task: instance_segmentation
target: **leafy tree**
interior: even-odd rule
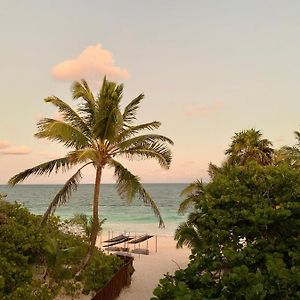
[[[274,151],[272,147],[271,149],[272,144],[269,140],[263,139],[260,130],[250,129],[236,133],[232,139],[230,146],[225,152],[226,155],[228,155],[228,163],[232,165],[241,165],[245,166],[250,162],[256,162],[262,165],[268,165],[272,164],[272,159]]]
[[[300,227],[300,172],[284,163],[278,166],[261,166],[254,163],[245,168],[241,166],[233,166],[224,174],[217,173],[210,182],[204,188],[204,193],[195,204],[195,209],[190,215],[187,222],[180,225],[176,231],[176,237],[179,247],[186,245],[192,248],[191,260],[187,269],[177,271],[174,276],[168,276],[161,280],[154,293],[156,299],[258,299],[300,299],[300,241],[299,237]]]
[[[57,97],[53,96],[46,98],[45,102],[50,103],[57,107],[64,120],[57,120],[49,118],[45,118],[38,122],[38,131],[34,136],[61,143],[71,150],[66,156],[46,162],[17,174],[8,181],[12,186],[32,175],[48,175],[59,170],[66,171],[75,166],[80,165],[79,169],[75,172],[53,199],[44,215],[43,222],[53,213],[56,207],[68,201],[71,192],[75,190],[81,178],[81,170],[89,165],[95,166],[95,179],[93,205],[93,224],[91,232],[89,251],[81,266],[85,266],[91,256],[95,246],[99,224],[99,197],[102,172],[106,166],[114,168],[114,174],[116,178],[117,189],[121,197],[130,202],[136,195],[152,208],[159,221],[159,226],[163,226],[163,221],[157,206],[154,201],[141,184],[139,178],[134,175],[119,162],[116,157],[147,159],[151,158],[156,159],[163,168],[169,168],[171,161],[171,153],[167,144],[174,144],[169,138],[156,134],[139,134],[144,130],[153,130],[160,127],[160,122],[155,121],[143,124],[134,125],[138,109],[144,95],[140,94],[128,104],[121,113],[120,104],[123,93],[123,85],[119,85],[104,78],[99,94],[94,96],[86,81],[74,82],[72,89],[73,100],[81,99],[75,110],[65,102]]]

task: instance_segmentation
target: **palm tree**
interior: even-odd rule
[[[271,148],[272,144],[268,139],[262,139],[262,135],[260,131],[253,129],[237,132],[232,139],[232,142],[230,146],[225,152],[226,155],[228,155],[228,163],[231,165],[239,165],[246,166],[250,162],[255,162],[262,165],[268,165],[272,164],[274,150]]]
[[[83,214],[75,214],[75,216],[69,221],[73,224],[79,225],[88,239],[89,237],[90,239],[92,226],[93,222],[93,218],[91,217],[86,216],[88,215],[81,213]],[[105,218],[101,220],[99,218],[99,223],[98,232],[99,234],[102,230],[102,226],[103,224],[107,219]]]
[[[274,164],[277,165],[281,163],[286,163],[292,167],[295,168],[299,168],[300,166],[300,134],[298,131],[294,131],[295,137],[297,141],[297,143],[293,146],[284,146],[279,149],[275,151],[275,155]]]
[[[99,202],[102,171],[106,166],[114,168],[117,189],[120,197],[130,202],[137,196],[145,203],[150,206],[158,218],[160,227],[165,226],[158,208],[148,192],[142,186],[138,177],[134,175],[118,161],[115,157],[125,157],[131,159],[156,159],[162,167],[168,169],[170,165],[172,156],[167,144],[173,144],[172,140],[162,135],[150,133],[141,135],[142,130],[153,130],[159,128],[161,123],[157,121],[136,125],[134,124],[139,106],[145,95],[141,94],[131,101],[121,113],[120,103],[123,92],[123,85],[108,81],[105,76],[98,95],[94,96],[90,88],[85,80],[74,82],[72,86],[72,99],[80,100],[76,110],[57,97],[53,96],[46,98],[45,102],[50,103],[57,107],[64,120],[45,118],[38,122],[38,131],[34,136],[41,138],[59,142],[72,150],[66,156],[46,162],[24,171],[14,176],[9,181],[11,187],[32,175],[48,175],[52,173],[57,173],[60,169],[64,172],[75,166],[80,166],[53,199],[43,217],[42,224],[46,221],[49,215],[53,214],[56,208],[69,200],[72,191],[76,190],[82,176],[80,171],[90,164],[95,168],[95,178],[93,202],[93,224],[90,237],[90,246],[86,258],[82,264],[82,268],[87,264],[94,250],[99,226]]]

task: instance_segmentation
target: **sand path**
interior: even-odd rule
[[[155,249],[155,238],[149,240],[150,255],[134,255],[134,264],[135,272],[132,277],[132,282],[130,286],[122,291],[118,299],[119,300],[149,300],[152,296],[153,291],[158,284],[159,280],[168,272],[171,274],[175,272],[179,267],[183,268],[187,267],[190,250],[186,248],[180,249],[176,249],[176,243],[172,237],[158,237],[158,250],[156,254]]]

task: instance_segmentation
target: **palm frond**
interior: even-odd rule
[[[182,197],[196,192],[204,190],[203,189],[203,185],[202,181],[198,180],[195,181],[191,183],[182,190],[180,195],[182,196]]]
[[[52,97],[47,97],[44,101],[48,103],[52,103],[54,106],[58,107],[60,113],[62,114],[63,118],[73,126],[80,129],[85,133],[91,135],[91,134],[90,130],[88,126],[76,111],[73,109],[66,103],[62,100],[55,96],[50,96]]]
[[[197,249],[201,249],[201,248],[203,244],[200,233],[198,231],[195,226],[190,225],[187,223],[181,223],[178,227],[175,232],[175,240],[177,240],[176,248],[181,248],[184,246],[188,246],[186,247]]]
[[[73,99],[77,99],[81,98],[85,100],[86,103],[88,103],[90,108],[94,110],[95,106],[95,100],[93,94],[88,85],[86,81],[87,80],[82,79],[81,82],[77,81],[73,82],[71,90],[72,90],[72,95]]]
[[[137,194],[139,185],[139,178],[131,173],[131,172],[124,167],[118,162],[112,159],[111,158],[108,162],[111,167],[114,167],[114,174],[116,178],[116,180],[117,190],[121,198],[129,202],[131,202],[136,194]]]
[[[166,169],[169,169],[171,163],[172,157],[171,151],[170,150],[166,145],[162,143],[155,142],[153,143],[144,143],[141,145],[134,147],[129,148],[124,150],[120,150],[120,151],[116,153],[120,155],[125,155],[127,158],[132,159],[136,157],[142,159],[147,159],[152,158],[157,160],[161,166],[162,167]]]
[[[66,123],[62,121],[57,120],[48,118],[44,118],[37,123],[38,131],[35,135],[38,138],[44,138],[49,140],[56,141],[62,143],[67,147],[82,148],[88,146],[89,140],[82,132],[71,125]]]
[[[134,175],[120,163],[112,159],[107,163],[115,169],[114,174],[116,178],[117,189],[119,194],[121,198],[131,202],[136,194],[145,204],[150,206],[155,214],[159,220],[159,227],[164,227],[164,223],[159,210],[157,206],[152,198],[143,187],[138,177]]]
[[[92,216],[88,217],[86,214],[80,213],[82,214],[75,214],[75,215],[70,221],[74,224],[76,224],[80,226],[83,230],[86,236],[89,238],[91,234],[91,231],[93,222],[93,218]],[[101,220],[99,218],[98,227],[98,231],[99,233],[102,229],[102,227],[103,223],[108,219],[105,218]]]
[[[172,140],[162,135],[154,134],[144,134],[146,135],[142,135],[128,139],[120,143],[119,143],[118,147],[123,150],[124,150],[127,148],[133,147],[137,147],[146,143],[146,144],[150,144],[158,142],[164,142],[168,143],[172,145],[174,144]]]
[[[185,197],[185,198],[180,204],[178,211],[179,215],[185,213],[187,209],[193,205],[194,205],[200,201],[204,194],[204,186],[202,182],[203,181],[196,180],[196,181],[190,184],[182,190],[181,195],[181,197]]]
[[[202,212],[201,208],[200,210],[196,209],[198,210],[194,210],[188,215],[187,222],[185,222],[189,225],[193,226],[197,226],[199,218],[201,218],[201,214]]]
[[[97,132],[97,136],[101,137],[102,140],[107,140],[111,142],[115,141],[118,135],[118,132],[122,129],[123,125],[123,121],[121,113],[117,105],[116,107],[112,108],[107,117],[107,119],[105,119],[103,124],[105,129],[104,130],[102,135],[98,133]]]
[[[300,143],[300,132],[298,131],[294,131],[295,137],[297,141],[297,144],[299,147]]]
[[[217,165],[216,165],[210,162],[208,168],[208,173],[211,179],[212,178],[217,174],[218,171],[219,173],[220,169]]]
[[[119,105],[122,97],[123,85],[118,85],[114,82],[107,81],[105,77],[97,100],[97,110],[95,116],[95,121],[93,129],[94,135],[102,140],[108,139],[106,140],[113,141],[116,139],[117,135],[123,126],[123,120]]]
[[[99,93],[97,97],[97,101],[98,111],[101,112],[105,110],[112,104],[113,104],[113,106],[119,105],[120,102],[123,94],[123,84],[118,84],[114,82],[110,81],[109,81],[104,77],[100,92]]]
[[[43,216],[41,224],[44,224],[49,216],[54,213],[57,207],[66,203],[69,199],[72,193],[72,192],[77,190],[78,183],[79,183],[82,177],[81,174],[81,170],[88,165],[91,164],[91,161],[80,168],[70,177],[51,202]]]
[[[140,183],[140,186],[138,192],[139,197],[145,204],[150,206],[152,209],[154,213],[159,220],[159,228],[165,228],[165,225],[159,210],[155,202],[150,195],[143,187]]]
[[[90,147],[90,148],[81,149],[73,151],[68,153],[68,157],[70,158],[70,161],[78,163],[83,163],[88,161],[92,161],[94,163],[98,162],[100,158],[99,156],[99,152],[95,149]]]
[[[34,175],[49,175],[54,171],[56,174],[60,169],[64,172],[69,170],[73,165],[74,164],[70,161],[69,157],[65,157],[53,160],[43,163],[32,168],[27,169],[23,171],[9,179],[8,184],[11,186],[13,186],[20,182],[24,181],[27,177]]]
[[[195,204],[199,199],[200,198],[195,195],[191,195],[187,197],[180,203],[178,210],[178,214],[184,214],[188,208],[189,208]]]
[[[124,128],[120,133],[118,139],[119,142],[121,142],[133,136],[139,132],[143,130],[151,130],[158,129],[161,125],[161,123],[157,121],[153,121],[153,122],[146,123],[135,126],[130,126],[124,127]]]
[[[300,164],[300,150],[298,146],[296,144],[296,146],[289,147],[291,146],[284,146],[277,150],[276,151],[274,157],[274,164],[276,165],[284,163],[288,163],[291,167],[298,168],[299,168]]]
[[[141,94],[138,96],[129,103],[125,108],[123,114],[123,119],[124,123],[130,124],[134,121],[136,120],[136,114],[139,107],[141,101],[144,97],[144,94]]]
[[[178,211],[179,214],[183,214],[189,207],[198,202],[199,202],[200,198],[204,195],[204,187],[202,182],[198,180],[195,181],[182,190],[181,195],[182,197],[186,197],[180,204]]]
[[[81,82],[77,81],[75,81],[72,85],[72,96],[74,100],[81,98],[85,101],[81,104],[77,107],[79,107],[79,111],[83,113],[84,115],[85,122],[91,127],[93,123],[94,124],[96,108],[96,103],[93,94],[90,89],[86,81],[85,80],[81,80]]]
[[[69,221],[71,221],[71,223],[77,224],[83,227],[87,226],[89,222],[89,219],[87,215],[83,213],[79,213],[81,214],[75,214],[73,218]]]

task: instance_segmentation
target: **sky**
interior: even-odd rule
[[[32,1],[1,0],[0,11],[0,34],[1,38],[0,57],[1,106],[0,129],[0,184],[6,184],[9,178],[19,172],[45,161],[65,155],[66,150],[60,145],[35,138],[36,122],[43,117],[59,117],[54,107],[43,102],[44,98],[55,95],[73,105],[70,88],[73,81],[86,78],[96,92],[105,74],[110,79],[124,84],[123,106],[140,93],[146,95],[138,115],[138,123],[157,120],[163,124],[158,132],[173,139],[173,160],[170,170],[162,170],[156,161],[123,161],[125,165],[144,182],[189,182],[199,179],[208,180],[207,169],[209,162],[220,164],[235,132],[252,128],[259,130],[277,147],[296,144],[293,131],[300,130],[300,59],[300,1],[296,0],[199,0],[195,1],[157,0],[82,1],[72,0]],[[31,184],[63,183],[71,174],[55,174],[49,177],[32,177],[24,182]],[[83,183],[93,183],[95,170],[90,168],[84,174]],[[112,170],[105,169],[103,182],[109,183],[114,181]]]

